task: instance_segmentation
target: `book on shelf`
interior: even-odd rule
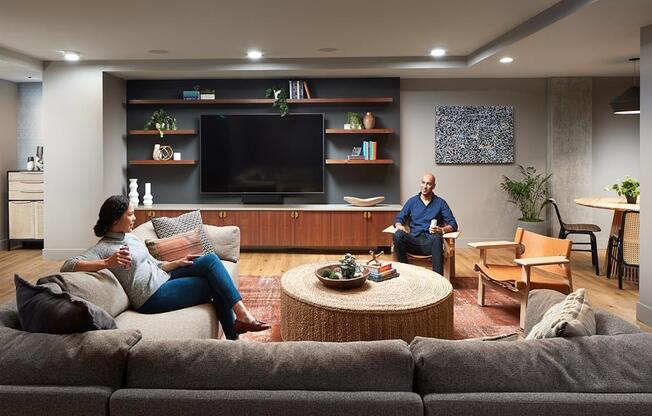
[[[362,148],[363,155],[365,160],[377,160],[377,142],[375,141],[363,141]]]
[[[198,91],[193,90],[191,91],[184,91],[182,92],[182,96],[184,100],[199,100],[200,98],[200,92]]]
[[[347,158],[347,160],[364,160],[364,156],[360,155],[348,155]]]
[[[378,272],[375,271],[371,271],[370,274],[371,277],[380,278],[382,278],[392,274],[396,272],[397,271],[395,268],[391,268],[386,270]]]
[[[400,276],[400,273],[395,270],[392,273],[382,277],[375,277],[370,274],[368,278],[368,279],[373,281],[376,282],[381,282],[395,278]]]
[[[308,87],[307,81],[303,80],[289,80],[289,99],[297,99],[312,98],[311,93]]]
[[[309,99],[313,98],[312,97],[310,90],[308,86],[307,81],[304,80],[303,82],[303,86],[305,91],[306,97]]]

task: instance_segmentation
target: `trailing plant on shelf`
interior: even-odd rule
[[[177,130],[177,124],[176,118],[167,113],[164,109],[159,109],[154,112],[144,126],[144,130],[147,131],[152,127],[154,127],[158,130],[160,138],[164,138],[164,130]]]
[[[635,204],[640,193],[640,182],[634,178],[627,175],[623,181],[604,188],[605,191],[611,190],[615,190],[619,196],[625,196],[628,204]]]
[[[552,174],[545,175],[537,172],[535,168],[530,166],[526,168],[521,165],[518,165],[522,180],[513,180],[504,175],[501,187],[509,195],[509,202],[514,203],[521,210],[522,217],[518,220],[526,222],[543,222],[540,218],[540,214],[542,210],[547,203],[548,187]]]
[[[267,89],[265,93],[265,98],[273,98],[274,100],[273,107],[278,107],[281,113],[281,117],[288,115],[289,109],[287,102],[288,96],[286,89],[277,87],[273,87]]]
[[[354,112],[348,112],[347,115],[347,123],[351,125],[351,129],[362,129],[363,123],[362,119],[358,113]]]

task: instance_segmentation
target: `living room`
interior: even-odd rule
[[[442,286],[450,285],[450,318],[441,338],[465,339],[516,334],[523,339],[527,296],[519,298],[482,278],[483,242],[500,241],[508,245],[489,253],[489,260],[514,265],[516,231],[526,214],[511,200],[506,181],[523,179],[519,166],[534,168],[545,180],[545,194],[535,203],[546,236],[557,237],[564,229],[549,198],[554,198],[565,225],[594,225],[600,230],[566,234],[575,249],[589,249],[589,236],[595,239],[595,253],[572,251],[568,265],[572,290],[584,289],[594,309],[607,311],[645,332],[652,330],[652,282],[648,257],[638,256],[644,267],[619,260],[622,211],[635,211],[651,197],[644,192],[630,204],[610,187],[631,177],[646,185],[652,174],[642,155],[650,153],[651,113],[615,114],[613,102],[632,87],[640,85],[643,107],[649,108],[652,82],[652,3],[640,0],[606,1],[507,0],[486,2],[410,2],[401,6],[372,2],[312,5],[308,14],[303,3],[228,5],[199,2],[190,16],[186,6],[167,2],[151,5],[114,2],[89,10],[81,2],[69,1],[54,7],[45,2],[3,6],[0,28],[0,169],[4,172],[41,175],[41,201],[32,201],[32,237],[12,238],[10,208],[12,201],[10,173],[2,184],[0,216],[0,304],[16,298],[15,273],[33,285],[44,276],[58,274],[64,260],[79,255],[99,240],[93,232],[102,203],[111,195],[126,195],[134,202],[136,235],[156,217],[173,217],[199,209],[205,227],[220,235],[238,226],[237,240],[230,234],[214,244],[220,259],[233,262],[243,303],[272,330],[243,334],[243,339],[265,343],[304,339],[346,341],[354,339],[302,336],[286,317],[299,297],[281,280],[309,265],[312,282],[317,264],[337,263],[350,251],[362,265],[370,259],[369,251],[385,251],[379,260],[397,265],[401,275],[388,285],[408,281],[412,268],[431,274],[430,259],[398,263],[389,227],[410,198],[418,194],[424,173],[435,174],[435,195],[445,200],[455,217],[459,233],[443,240]],[[236,186],[208,168],[237,165],[225,148],[207,148],[210,116],[251,126],[258,122],[291,123],[306,114],[319,114],[316,148],[304,152],[297,142],[275,148],[274,161],[293,151],[300,156],[277,167],[317,156],[317,179],[298,190],[266,192],[261,178],[254,192]],[[491,139],[475,159],[464,143],[449,144],[447,133],[461,126],[506,138],[507,151]],[[158,133],[153,114],[161,109],[175,122]],[[352,206],[344,197],[367,199],[383,196],[384,200],[372,206]],[[377,154],[364,158],[364,140],[376,142]],[[640,251],[649,253],[650,237],[640,232]],[[461,118],[447,124],[446,111],[458,111]],[[498,122],[476,121],[477,110]],[[288,115],[281,117],[283,95],[287,98]],[[253,159],[254,149],[246,146],[238,150]],[[479,289],[484,286],[485,306],[479,305]],[[183,100],[196,92],[207,99]],[[325,306],[313,315],[327,319]],[[625,393],[629,390],[593,390],[597,392]],[[531,267],[518,265],[519,276]],[[640,227],[650,229],[645,214]],[[310,298],[313,306],[326,299]]]

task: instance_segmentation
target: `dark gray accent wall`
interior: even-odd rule
[[[387,203],[400,203],[400,78],[323,78],[315,79],[305,78],[308,83],[313,98],[346,97],[392,97],[394,101],[390,104],[372,104],[290,105],[290,113],[324,113],[325,128],[342,128],[348,111],[356,111],[362,116],[369,110],[376,116],[376,128],[394,128],[394,134],[369,136],[379,143],[379,158],[394,159],[394,165],[365,165],[361,166],[341,165],[325,165],[325,194],[299,195],[287,195],[284,202],[293,204],[310,203],[344,203],[342,198],[348,195],[362,197],[385,195]],[[200,166],[128,166],[127,178],[138,178],[141,199],[144,192],[144,182],[151,182],[155,204],[166,203],[240,203],[241,197],[212,194],[201,194],[199,190]],[[181,98],[182,90],[192,90],[194,85],[215,89],[217,98],[264,98],[265,90],[273,86],[282,86],[287,89],[288,79],[204,79],[200,80],[135,80],[127,82],[127,99],[158,99]],[[127,105],[127,130],[142,129],[152,112],[159,108],[163,108],[177,118],[177,128],[194,128],[199,130],[199,117],[204,114],[273,114],[279,112],[269,104],[254,105]],[[196,136],[167,136],[161,140],[158,136],[131,136],[127,138],[127,159],[151,159],[153,146],[157,143],[169,145],[185,159],[198,159],[200,138],[198,133]],[[354,145],[358,145],[369,137],[365,135],[324,135],[325,153],[327,159],[345,159]],[[220,163],[219,156],[209,162]]]

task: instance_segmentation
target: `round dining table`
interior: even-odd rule
[[[576,204],[588,207],[602,209],[613,210],[614,212],[609,236],[618,234],[620,230],[622,219],[622,213],[629,210],[633,211],[640,212],[640,204],[629,204],[624,198],[612,197],[590,197],[586,198],[579,198],[574,201]],[[609,256],[606,254],[602,271],[606,272],[609,260]]]

